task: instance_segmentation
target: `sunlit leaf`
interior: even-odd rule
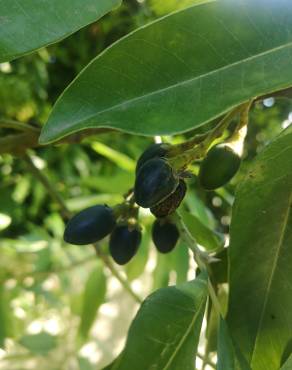
[[[91,327],[92,326],[97,315],[98,310],[100,306],[104,301],[106,292],[106,279],[103,266],[101,263],[98,263],[96,267],[90,274],[86,283],[83,300],[83,304],[81,316],[81,320],[79,328],[79,332],[81,336],[85,339],[87,336]]]
[[[176,10],[182,9],[188,6],[195,5],[193,4],[206,2],[209,0],[166,0],[150,0],[149,2],[152,10],[158,15],[163,15]]]
[[[136,255],[135,256],[125,267],[126,272],[128,280],[131,281],[138,278],[144,271],[148,260],[149,255],[150,241],[150,231],[148,227],[143,233],[143,236],[141,244]]]
[[[169,282],[170,272],[171,268],[169,262],[169,255],[163,255],[159,253],[157,253],[156,261],[156,265],[154,270],[152,274],[153,278],[153,281],[152,290],[155,290],[160,288],[167,287]]]
[[[100,142],[95,142],[91,144],[92,149],[97,153],[109,159],[116,164],[120,168],[130,172],[134,172],[136,164],[135,161],[130,158],[126,155],[115,150],[104,144]]]
[[[176,283],[179,284],[184,282],[187,281],[187,276],[189,269],[189,251],[187,247],[183,242],[179,241],[178,242],[178,243],[174,250],[170,253],[170,266],[176,274]]]
[[[42,332],[38,334],[28,335],[23,336],[19,341],[19,343],[24,347],[31,351],[30,352],[41,355],[46,355],[46,354],[57,346],[57,338],[45,332]]]
[[[96,370],[96,366],[95,366],[86,358],[82,357],[78,357],[78,360],[79,370]]]

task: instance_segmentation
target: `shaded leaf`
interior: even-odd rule
[[[217,365],[217,370],[251,370],[249,366],[246,363],[242,356],[235,347],[230,335],[229,330],[226,324],[225,320],[220,317],[219,323],[218,336],[218,345],[217,354],[218,358]]]
[[[192,214],[184,211],[180,212],[187,227],[197,242],[208,250],[216,250],[222,248],[224,244],[224,240],[223,236],[207,227],[201,222],[199,218]]]
[[[58,41],[85,26],[95,21],[115,7],[119,5],[120,0],[38,0],[10,0],[9,2],[5,1],[0,1],[0,62],[8,61],[39,48]]]
[[[220,317],[219,323],[218,338],[217,342],[218,342],[217,356],[218,356],[217,366],[217,370],[235,370],[235,356],[232,342],[226,325],[223,319],[221,318]]]
[[[218,312],[210,300],[208,306],[207,318],[207,322],[206,333],[205,333],[207,341],[206,351],[207,353],[212,352],[217,352],[217,344],[218,330],[220,318]],[[221,285],[216,288],[216,292],[219,303],[223,314],[225,314],[227,309],[228,293],[226,287]]]
[[[253,370],[276,370],[280,368],[282,355],[291,337],[292,307],[292,286],[291,281],[292,269],[292,135],[291,130],[284,133],[269,145],[258,155],[246,176],[239,186],[236,196],[231,226],[230,255],[230,296],[228,318],[228,323],[233,336]]]
[[[292,49],[292,3],[288,0],[258,0],[236,1],[232,0],[212,1],[202,4],[196,5],[169,15],[143,27],[125,37],[110,47],[89,64],[63,93],[56,104],[50,117],[41,134],[40,143],[47,143],[86,128],[108,127],[127,132],[146,135],[169,135],[189,130],[219,116],[241,103],[253,97],[283,88],[292,84],[292,71],[290,61]]]
[[[285,363],[281,368],[281,370],[292,370],[292,354],[291,354],[287,361]]]
[[[227,283],[228,279],[228,252],[227,254],[228,249],[224,247],[224,249],[215,255],[215,258],[219,260],[213,263],[209,266],[211,278],[213,284],[220,284]]]

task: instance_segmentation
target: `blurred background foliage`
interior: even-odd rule
[[[0,345],[6,349],[0,350],[0,369],[24,370],[37,368],[54,370],[77,369],[83,370],[100,369],[114,358],[122,348],[129,325],[138,305],[128,293],[95,256],[94,250],[89,246],[81,247],[66,245],[62,240],[64,225],[59,206],[52,200],[23,157],[4,153],[0,159]],[[59,43],[12,62],[0,64],[0,118],[15,120],[38,127],[45,123],[52,106],[62,91],[91,59],[116,40],[138,27],[158,17],[196,1],[152,0],[145,1],[125,0],[120,8],[97,22],[83,29]],[[151,139],[110,132],[89,136],[80,143],[66,144],[35,148],[29,152],[35,166],[44,173],[64,200],[70,211],[75,212],[97,203],[117,204],[133,183],[135,162],[140,153],[151,143]],[[188,181],[189,190],[182,209],[185,221],[201,246],[209,250],[215,250],[228,243],[228,229],[235,188],[254,156],[273,138],[292,122],[291,100],[270,98],[256,103],[252,110],[241,170],[231,184],[215,192],[204,192],[198,188],[195,176]],[[135,292],[143,298],[155,289],[194,277],[195,273],[187,249],[182,243],[169,255],[159,255],[154,251],[150,235],[152,216],[144,210],[141,214],[141,223],[143,227],[143,243],[136,257],[126,267],[118,269],[127,278]],[[223,284],[226,280],[226,255],[223,250],[222,263],[214,267],[214,277]],[[206,333],[209,339],[208,346],[213,350],[217,349],[212,333],[212,324],[209,324]],[[16,132],[10,129],[0,128],[1,140]],[[178,142],[182,137],[170,138],[165,141]],[[107,254],[107,240],[100,247]],[[198,166],[194,163],[192,170],[197,174]],[[213,313],[210,322],[217,322]],[[223,301],[227,296],[221,288]]]

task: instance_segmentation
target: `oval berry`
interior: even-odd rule
[[[134,190],[135,197],[136,203],[140,206],[144,208],[148,208],[152,207],[162,201],[175,191],[178,185],[178,178],[175,174],[172,168],[165,160],[156,158],[148,161],[141,167],[137,174]]]
[[[170,221],[157,219],[153,224],[152,229],[152,239],[157,250],[162,253],[168,253],[172,251],[175,247],[179,238],[179,232],[175,224],[168,222]]]
[[[115,228],[112,233],[110,237],[110,241],[109,245],[110,253],[115,262],[120,265],[123,265],[129,262],[133,258],[136,253],[141,242],[142,235],[140,230],[136,229],[137,228],[132,229],[127,226],[129,225],[120,225]]]
[[[187,188],[186,185],[185,181],[181,179],[178,186],[174,192],[168,197],[164,200],[153,207],[150,208],[151,213],[157,217],[160,218],[166,217],[176,211],[177,207],[178,208],[185,196]]]
[[[137,162],[136,169],[136,174],[141,167],[141,166],[147,162],[148,160],[156,158],[162,158],[166,156],[167,152],[170,147],[170,145],[165,143],[159,143],[157,144],[153,144],[148,147],[142,154],[139,158]]]
[[[114,215],[112,210],[110,207],[103,205],[95,205],[97,206],[90,207],[83,210],[71,218],[67,224],[64,233],[64,240],[70,244],[81,245],[91,244],[100,240],[111,233],[114,228],[116,223]]]
[[[241,160],[240,156],[235,153],[228,145],[221,144],[213,147],[208,152],[201,164],[199,174],[199,180],[200,184],[204,189],[209,190],[213,190],[218,188],[224,185],[229,182],[236,173],[240,166]]]

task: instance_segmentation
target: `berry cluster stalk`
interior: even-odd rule
[[[214,140],[222,136],[225,130],[236,116],[245,112],[245,118],[249,110],[252,101],[250,101],[235,108],[231,111],[210,131],[204,134],[196,136],[182,143],[175,145],[169,150],[167,155],[169,162],[174,168],[179,169],[186,168],[189,164],[195,160],[199,160],[203,158]],[[247,121],[244,118],[243,121]],[[242,119],[239,120],[242,122]]]
[[[65,203],[59,193],[55,189],[46,176],[36,167],[31,158],[28,154],[25,154],[23,158],[27,164],[30,171],[43,185],[46,189],[51,197],[60,207],[62,217],[65,221],[72,217],[71,213],[68,209]],[[102,260],[104,264],[117,279],[124,288],[132,297],[138,304],[142,303],[142,299],[135,293],[128,282],[120,273],[106,256],[103,254],[101,252],[96,244],[93,244],[94,249],[98,257]]]

